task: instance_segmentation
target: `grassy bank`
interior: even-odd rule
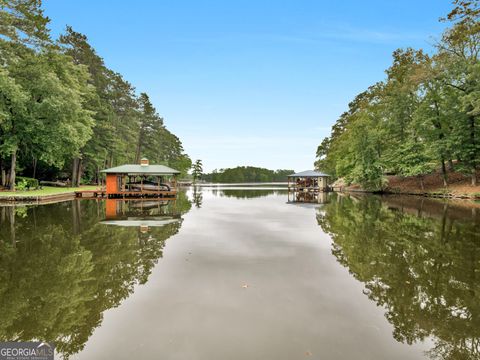
[[[48,196],[66,194],[81,190],[93,190],[98,188],[98,186],[92,186],[70,187],[50,187],[46,186],[41,189],[29,191],[0,191],[0,199],[3,197],[36,197]]]

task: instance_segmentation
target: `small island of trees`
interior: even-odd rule
[[[204,181],[216,183],[242,183],[265,182],[286,182],[287,176],[295,172],[294,170],[271,170],[264,168],[248,166],[239,166],[239,167],[216,170],[208,174],[204,174],[202,178]]]

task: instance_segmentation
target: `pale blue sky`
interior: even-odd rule
[[[51,28],[56,36],[67,24],[86,35],[110,68],[120,73],[140,91],[147,92],[167,125],[183,142],[186,152],[194,159],[202,159],[206,170],[244,165],[293,169],[299,171],[312,168],[317,146],[354,96],[372,84],[384,78],[384,71],[390,64],[391,54],[396,48],[409,46],[430,49],[445,27],[438,19],[449,11],[451,4],[446,0],[350,0],[338,1],[276,0],[208,1],[102,0],[91,1],[44,0],[45,13],[52,19]]]

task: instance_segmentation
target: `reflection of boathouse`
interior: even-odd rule
[[[100,223],[107,225],[115,225],[125,227],[139,227],[142,231],[147,231],[151,227],[161,227],[181,220],[181,214],[177,212],[175,200],[167,199],[141,199],[133,200],[111,199],[106,199],[106,218]]]
[[[326,192],[294,192],[289,191],[288,194],[288,201],[289,203],[293,202],[300,203],[311,203],[324,204],[328,202],[328,193]]]
[[[106,174],[106,186],[105,193],[107,197],[112,198],[137,197],[175,197],[177,192],[176,176],[181,172],[163,165],[150,165],[148,159],[142,159],[140,164],[128,164],[101,171]]]

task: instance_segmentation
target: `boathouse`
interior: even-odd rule
[[[288,176],[288,190],[295,192],[324,192],[329,190],[328,181],[329,175],[321,172],[310,170],[305,171],[289,175]]]
[[[160,197],[171,198],[176,196],[177,190],[177,185],[176,176],[181,172],[163,165],[150,165],[148,159],[143,158],[140,164],[128,164],[103,170],[101,172],[106,174],[106,184],[105,193],[108,198],[114,198],[137,197],[141,198],[146,197]]]

